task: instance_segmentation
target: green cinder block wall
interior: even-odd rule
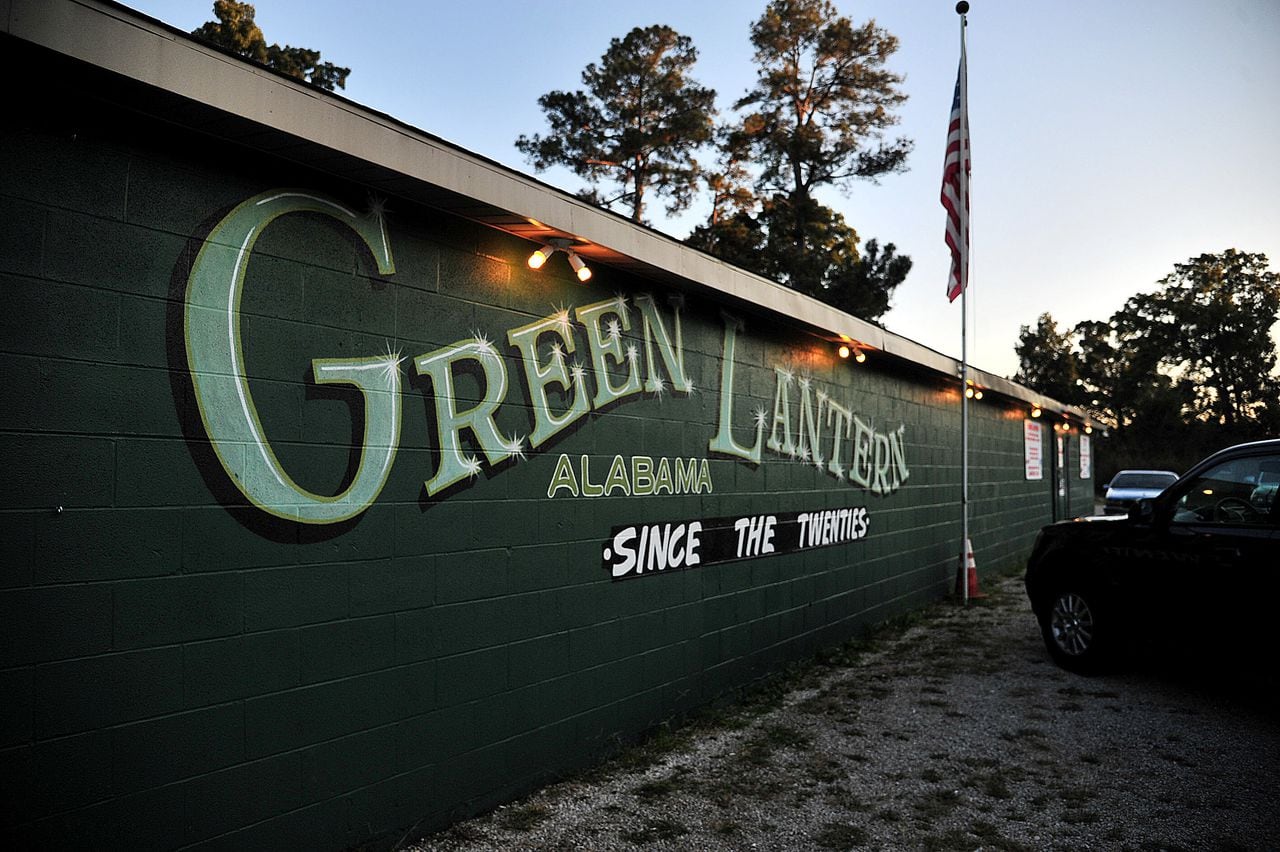
[[[524,264],[533,244],[315,172],[62,90],[57,99],[20,98],[6,116],[0,143],[0,262],[3,418],[0,422],[0,824],[4,835],[36,847],[342,848],[410,828],[437,828],[589,763],[644,730],[952,589],[959,532],[959,397],[954,382],[878,358],[842,363],[826,344],[744,304],[723,304],[596,264],[589,283],[576,281],[561,253],[536,272]],[[1052,477],[1027,482],[1023,469],[1023,406],[995,401],[972,405],[973,537],[981,570],[1016,565],[1053,512]],[[866,532],[846,522],[841,543],[782,552],[782,525],[770,540],[776,551],[734,560],[735,531],[663,548],[700,564],[613,578],[614,531],[847,509],[861,510]],[[233,312],[217,315],[239,329],[223,351],[192,352],[207,312],[193,284],[238,208],[288,192],[307,200],[257,230]],[[879,494],[830,471],[834,431],[863,423],[874,481],[876,435],[902,454],[879,471]],[[374,497],[333,522],[291,520],[370,475],[394,447],[394,457]],[[236,395],[215,397],[216,370],[192,367],[203,356],[239,368],[257,423],[246,427]],[[394,393],[317,380],[318,359],[360,361],[366,386],[398,380]],[[622,357],[595,356],[581,310],[611,300],[597,350],[616,342]],[[588,402],[585,412],[533,447],[540,397],[556,419]],[[550,318],[531,368],[508,333]],[[1088,513],[1092,480],[1070,478],[1072,514]],[[436,482],[455,444],[468,473],[453,483]],[[396,441],[364,446],[398,404]],[[672,371],[646,315],[660,319],[681,369]],[[569,379],[532,388],[529,372],[560,364]],[[449,432],[449,418],[495,427],[505,449],[468,427]],[[732,330],[732,409],[725,409],[725,344]],[[622,390],[633,375],[643,386],[596,405],[602,383]],[[353,221],[383,227],[386,246],[358,237]],[[418,362],[448,363],[449,389]],[[712,447],[725,421],[738,453]],[[665,490],[635,471],[671,469]],[[395,272],[379,270],[378,249],[389,248]],[[857,442],[848,438],[842,463],[852,469]],[[1078,475],[1078,432],[1067,451]],[[617,456],[627,482],[608,479]]]

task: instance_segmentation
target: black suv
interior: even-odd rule
[[[1135,639],[1194,652],[1216,645],[1219,639],[1243,632],[1247,641],[1271,632],[1280,593],[1280,440],[1269,440],[1229,447],[1200,462],[1157,497],[1140,500],[1125,517],[1093,517],[1061,522],[1042,528],[1030,557],[1024,582],[1051,657],[1065,669],[1086,673],[1096,671]]]

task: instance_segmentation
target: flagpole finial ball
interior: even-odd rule
[[[956,5],[956,12],[961,15],[966,14],[969,10],[969,3],[964,0],[960,0]]]

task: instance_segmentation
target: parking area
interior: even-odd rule
[[[988,598],[967,608],[942,603],[911,621],[810,667],[785,683],[627,752],[593,773],[543,789],[529,798],[420,841],[416,850],[548,849],[812,849],[816,848],[999,849],[1269,849],[1280,843],[1280,715],[1273,661],[1238,656],[1230,667],[1148,660],[1122,673],[1086,679],[1057,669],[1045,653],[1018,576],[988,583]]]

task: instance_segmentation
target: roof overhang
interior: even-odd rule
[[[0,24],[4,33],[109,72],[134,85],[130,90],[147,102],[127,105],[185,127],[258,149],[535,241],[572,238],[575,251],[596,263],[607,264],[677,288],[709,291],[736,303],[769,312],[833,343],[844,337],[954,381],[961,375],[960,361],[839,310],[782,285],[691,248],[677,240],[349,100],[223,52],[161,22],[108,0],[0,0]],[[969,366],[969,379],[987,390],[1086,421],[1087,415],[1006,379]]]

